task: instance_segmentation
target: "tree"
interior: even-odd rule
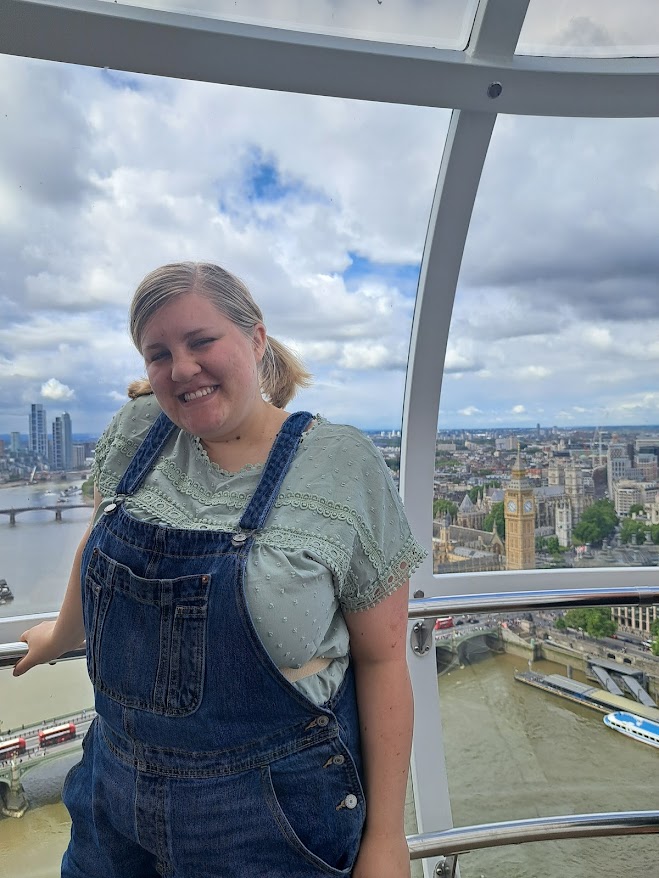
[[[644,522],[637,519],[625,519],[622,523],[620,534],[621,543],[627,544],[633,542],[633,537],[636,536],[636,544],[640,545],[645,542],[645,535],[649,528]]]
[[[504,506],[503,502],[493,504],[491,512],[485,518],[483,527],[485,531],[492,531],[496,521],[497,532],[503,540],[505,537],[505,525]]]
[[[588,543],[601,545],[602,540],[612,536],[619,521],[613,503],[608,500],[600,500],[585,510],[580,521],[573,529],[573,543],[578,544]]]
[[[564,618],[560,617],[556,619],[554,623],[554,627],[559,630],[564,630],[567,628],[567,624]]]
[[[455,517],[459,507],[452,501],[445,499],[438,499],[433,502],[433,518],[437,519],[441,516],[448,514],[452,521]]]
[[[537,537],[535,542],[536,548],[536,552],[546,552],[556,557],[563,554],[564,550],[560,545],[557,536],[551,536],[549,537]]]
[[[581,609],[568,610],[563,617],[566,626],[572,628],[585,630],[590,636],[595,638],[610,637],[617,630],[617,625],[611,617],[610,611],[605,608],[585,608]]]
[[[642,514],[646,511],[642,504],[631,504],[629,511],[629,515],[631,516],[634,514]]]
[[[475,504],[478,500],[480,493],[482,489],[480,486],[476,486],[469,489],[468,494],[470,501]]]

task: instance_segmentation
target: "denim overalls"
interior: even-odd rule
[[[161,413],[135,455],[87,543],[82,560],[82,583],[88,669],[95,691],[97,717],[84,742],[82,761],[67,775],[62,796],[73,820],[71,841],[62,861],[62,878],[252,878],[311,878],[315,876],[349,876],[358,850],[365,815],[358,720],[353,676],[350,668],[333,701],[318,707],[284,678],[266,652],[252,623],[244,594],[245,563],[256,531],[263,528],[311,415],[302,411],[287,419],[272,448],[257,489],[241,517],[237,533],[169,528],[136,520],[126,511],[122,501],[138,489],[177,427]]]

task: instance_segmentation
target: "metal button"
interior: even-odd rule
[[[244,533],[235,533],[232,538],[232,545],[236,546],[240,546],[244,544],[248,539],[248,535]]]
[[[327,726],[329,722],[329,718],[325,716],[320,716],[317,720],[317,725],[321,727],[323,727]]]
[[[104,514],[109,514],[115,511],[117,507],[117,503],[113,502],[110,502],[104,509]]]
[[[335,765],[340,765],[344,764],[346,758],[342,755],[335,755],[332,760]]]
[[[357,806],[358,802],[357,797],[353,794],[349,794],[344,798],[344,803],[345,807],[349,809],[353,809]]]

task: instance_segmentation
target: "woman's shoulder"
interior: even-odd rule
[[[114,416],[97,443],[95,451],[95,469],[98,473],[107,466],[119,472],[125,468],[125,460],[131,458],[151,427],[161,411],[154,394],[129,400],[124,404]]]
[[[161,409],[154,394],[148,394],[127,401],[114,416],[108,430],[117,435],[122,435],[139,443],[161,412]]]
[[[313,428],[309,434],[315,443],[322,444],[332,443],[333,448],[346,447],[357,449],[370,456],[379,454],[378,450],[370,439],[359,429],[351,425],[332,422],[321,415],[315,415]]]
[[[334,461],[334,468],[343,469],[349,466],[354,476],[355,468],[364,470],[363,474],[367,476],[374,468],[388,472],[388,468],[381,452],[368,435],[352,425],[334,423],[318,414],[315,419],[315,424],[309,435],[309,446],[321,450],[326,461]]]

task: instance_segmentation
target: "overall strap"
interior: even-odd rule
[[[301,411],[291,415],[284,423],[271,449],[255,492],[240,519],[239,526],[243,531],[254,531],[260,529],[265,523],[279,493],[280,488],[294,457],[303,433],[314,416],[308,412]]]
[[[174,430],[178,428],[162,411],[149,430],[146,436],[140,445],[116,488],[116,495],[127,496],[132,495],[140,486],[152,468]]]

